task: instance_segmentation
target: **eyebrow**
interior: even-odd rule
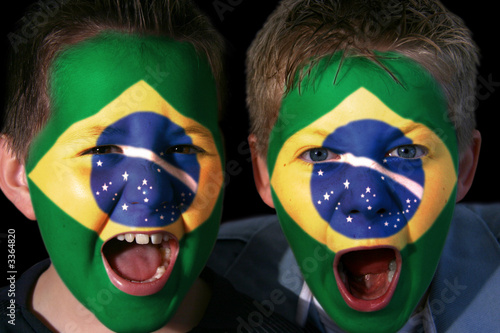
[[[420,123],[409,121],[404,123],[402,127],[398,128],[391,125],[392,127],[397,128],[405,135],[413,131],[426,127],[426,126]],[[332,134],[333,132],[323,128],[318,128],[314,129],[311,129],[310,133],[308,130],[307,134],[317,136],[326,137]]]
[[[106,126],[94,125],[96,126],[87,127],[81,130],[72,132],[69,137],[65,140],[65,144],[72,144],[83,141],[93,140],[98,138],[102,135],[112,135],[118,133],[124,133],[124,131],[120,129],[110,126]]]
[[[112,126],[104,126],[97,125],[85,128],[77,132],[71,133],[70,137],[65,140],[65,144],[69,145],[74,144],[78,142],[86,142],[90,140],[96,140],[103,135],[108,136],[106,135],[126,134],[124,130],[119,128],[116,128]],[[211,132],[207,129],[201,126],[190,126],[184,129],[185,134],[190,135],[195,135],[201,138],[206,139],[211,139],[212,137]]]
[[[199,126],[193,125],[195,126],[190,126],[184,129],[185,133],[188,135],[197,135],[203,138],[207,138],[208,139],[212,138],[211,132],[207,129],[201,126]]]
[[[426,127],[426,126],[420,123],[415,122],[411,121],[403,126],[403,127],[398,129],[405,135],[413,131]]]

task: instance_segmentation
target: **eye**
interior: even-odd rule
[[[328,161],[340,159],[340,155],[337,154],[325,148],[314,148],[306,151],[300,155],[300,158],[305,161],[311,163],[315,163],[328,162]]]
[[[79,154],[81,155],[79,156],[88,155],[94,155],[113,154],[119,154],[123,153],[123,149],[118,146],[114,145],[101,145],[103,146],[99,146],[88,149]]]
[[[386,156],[397,157],[405,159],[417,159],[425,156],[429,153],[426,147],[419,145],[405,145],[397,147],[389,152],[388,152]]]
[[[173,146],[167,149],[166,152],[168,154],[195,154],[204,152],[204,150],[203,149],[193,145],[176,145],[178,146]]]

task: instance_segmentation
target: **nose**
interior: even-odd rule
[[[397,204],[394,198],[391,194],[392,192],[389,184],[385,181],[383,176],[376,172],[369,170],[364,170],[363,172],[359,172],[358,176],[351,186],[349,190],[344,192],[344,197],[342,201],[341,209],[344,215],[349,216],[362,216],[367,220],[373,221],[384,215],[397,210]]]
[[[132,227],[160,227],[168,225],[177,221],[185,207],[190,202],[185,202],[186,198],[191,198],[195,195],[185,190],[179,182],[170,174],[153,162],[147,160],[137,159],[130,159],[130,163],[127,163],[126,170],[122,175],[126,180],[122,182],[123,186],[119,201],[116,205],[110,218],[115,222]]]
[[[156,209],[165,204],[173,204],[174,198],[174,190],[171,178],[166,172],[153,163],[148,161],[142,161],[132,166],[123,195],[125,201],[132,205],[142,205],[150,208],[151,209]]]
[[[391,211],[392,206],[391,199],[386,190],[382,189],[381,186],[367,186],[363,191],[359,191],[356,193],[351,193],[350,198],[342,201],[345,203],[342,208],[344,213],[349,215],[360,214],[369,219],[373,219],[374,217],[382,215],[387,212]]]

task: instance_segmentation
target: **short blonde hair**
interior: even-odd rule
[[[315,0],[283,0],[272,14],[259,32],[248,50],[246,67],[247,83],[247,102],[251,124],[250,131],[258,138],[256,149],[262,155],[266,155],[270,133],[277,119],[282,99],[291,88],[300,83],[301,70],[306,65],[339,51],[347,55],[363,55],[375,58],[373,51],[396,51],[416,61],[429,71],[442,86],[448,102],[449,118],[455,126],[460,151],[470,144],[475,124],[476,101],[475,97],[477,68],[479,61],[479,51],[471,37],[471,33],[460,18],[448,11],[440,2],[432,0]]]

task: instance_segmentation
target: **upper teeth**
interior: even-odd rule
[[[131,233],[125,233],[127,234],[122,234],[117,236],[116,238],[121,241],[125,240],[130,243],[134,241],[134,239],[137,244],[147,244],[150,242],[153,244],[161,244],[162,241],[168,241],[169,237],[167,234],[158,233],[149,235],[148,234],[144,234],[138,233],[137,234]]]

